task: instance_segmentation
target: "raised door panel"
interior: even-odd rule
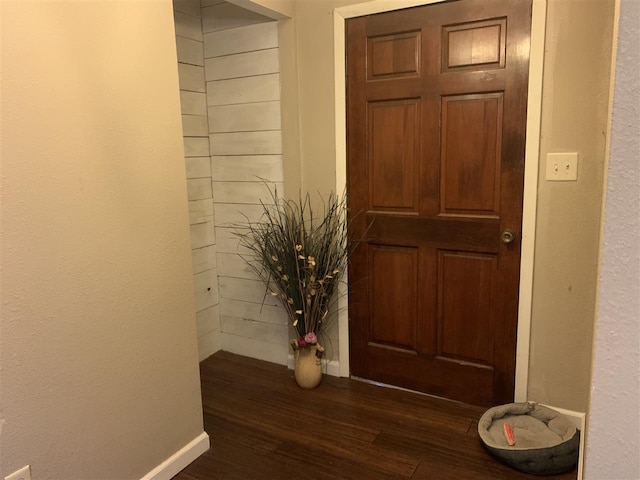
[[[388,346],[405,350],[416,351],[416,343],[418,312],[418,299],[417,295],[418,279],[418,249],[411,247],[370,245],[369,250],[370,319],[369,342],[381,347]]]
[[[502,129],[502,113],[503,97],[502,93],[447,96],[442,98],[441,145],[441,214],[497,215],[499,210],[500,189]]]
[[[438,251],[438,258],[438,340],[437,354],[440,359],[473,363],[477,366],[489,366],[493,363],[494,327],[495,314],[493,307],[497,268],[497,256],[455,251]]]
[[[443,27],[442,34],[442,68],[443,72],[466,70],[484,70],[492,68],[504,68],[505,62],[506,17],[484,21],[472,22]]]
[[[368,140],[369,176],[369,210],[418,211],[418,184],[420,139],[419,135],[420,99],[407,99],[409,100],[372,102],[368,104],[369,130]]]
[[[367,38],[367,80],[377,80],[413,76],[420,76],[420,57],[421,31],[415,31]]]

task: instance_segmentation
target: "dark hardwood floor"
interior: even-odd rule
[[[481,446],[477,433],[477,421],[485,409],[394,389],[384,388],[353,380],[325,376],[317,389],[309,391],[296,387],[293,372],[284,367],[219,351],[201,364],[201,375],[205,428],[211,439],[211,449],[176,476],[173,480],[220,480],[309,479],[379,480],[386,479],[458,480],[532,479],[541,478],[516,472],[495,461]],[[575,472],[545,479],[569,480],[577,478]]]

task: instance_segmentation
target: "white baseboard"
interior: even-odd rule
[[[541,404],[542,405],[557,411],[569,418],[572,422],[580,431],[580,443],[578,463],[578,469],[577,480],[583,480],[583,471],[585,447],[586,423],[586,413],[573,411],[560,408],[549,405]]]
[[[202,432],[201,434],[148,473],[140,480],[169,480],[177,474],[209,449],[210,445],[209,437],[206,432]]]
[[[333,376],[340,377],[339,361],[335,360],[328,361],[327,359],[322,359],[322,372],[329,375]],[[290,370],[294,370],[294,359],[292,354],[288,354],[287,365]]]

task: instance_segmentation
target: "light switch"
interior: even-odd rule
[[[547,154],[546,174],[546,179],[549,181],[577,181],[578,154],[576,151],[571,153],[551,153]]]

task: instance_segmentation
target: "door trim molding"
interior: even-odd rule
[[[514,399],[518,401],[526,401],[529,370],[531,323],[538,183],[542,94],[547,0],[533,0],[530,61],[529,73],[526,130],[525,165],[519,298]],[[445,0],[373,0],[369,2],[333,9],[334,31],[334,68],[336,192],[346,192],[347,177],[346,172],[347,159],[346,148],[346,92],[345,75],[346,71],[345,32],[345,20],[350,18],[441,2]],[[348,377],[350,372],[349,355],[349,322],[346,280],[339,293],[338,308],[339,368],[340,376]]]

